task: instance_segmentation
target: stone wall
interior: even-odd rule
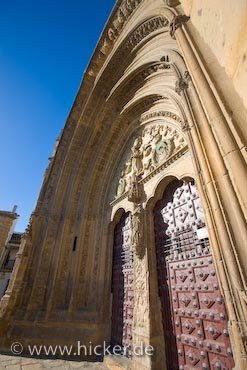
[[[246,0],[237,0],[233,1],[227,0],[221,0],[217,1],[213,0],[180,0],[185,14],[191,17],[190,21],[187,26],[203,59],[206,68],[209,73],[215,88],[217,88],[225,105],[229,115],[234,121],[238,121],[242,135],[246,134],[247,100],[247,4]]]
[[[13,230],[18,216],[16,213],[5,211],[0,211],[0,257],[1,255],[5,245],[7,242]]]

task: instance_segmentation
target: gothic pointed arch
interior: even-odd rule
[[[54,155],[51,159],[39,197],[21,248],[20,261],[16,265],[9,287],[1,302],[1,334],[5,349],[13,342],[25,337],[26,343],[42,344],[43,337],[51,343],[60,343],[61,336],[67,344],[84,338],[85,343],[100,344],[111,340],[112,297],[111,293],[114,240],[113,230],[123,210],[130,214],[131,244],[133,249],[134,293],[132,344],[151,344],[163,349],[152,359],[147,356],[132,359],[132,369],[166,369],[164,341],[162,337],[161,316],[152,317],[153,307],[158,306],[157,285],[151,278],[155,250],[151,232],[152,222],[150,206],[163,178],[195,178],[205,213],[220,288],[226,301],[234,359],[239,369],[246,369],[246,273],[244,267],[246,259],[246,226],[244,218],[246,214],[246,194],[245,189],[246,169],[236,136],[232,131],[229,119],[215,91],[187,29],[188,19],[177,2],[158,0],[124,0],[117,1],[85,73]]]

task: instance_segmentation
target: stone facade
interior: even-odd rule
[[[16,212],[17,206],[14,206],[13,210],[11,211],[5,211],[1,210],[0,213],[0,255],[1,255],[3,251],[5,246],[8,242],[13,232],[18,218],[18,214]]]
[[[12,341],[20,341],[25,344],[70,344],[83,338],[84,344],[110,343],[112,315],[119,311],[119,302],[112,303],[112,262],[114,255],[113,245],[131,248],[133,263],[127,267],[133,269],[133,289],[129,298],[134,301],[133,314],[129,314],[132,332],[126,332],[131,346],[142,343],[156,347],[154,356],[132,356],[131,369],[168,369],[167,349],[170,343],[162,324],[167,315],[161,315],[162,296],[159,292],[160,287],[154,216],[156,205],[174,181],[196,185],[200,200],[199,209],[203,210],[203,228],[207,229],[212,259],[207,258],[207,263],[214,263],[215,271],[211,269],[214,289],[219,290],[216,301],[220,304],[225,301],[227,321],[221,333],[213,324],[205,329],[215,341],[220,336],[229,337],[232,346],[223,349],[216,343],[214,351],[210,340],[207,344],[208,355],[202,350],[199,360],[193,348],[200,345],[200,329],[197,338],[186,350],[187,337],[177,336],[178,358],[184,356],[185,365],[180,365],[180,369],[196,368],[199,362],[202,369],[225,368],[246,369],[246,301],[246,179],[246,93],[246,86],[239,81],[244,69],[245,31],[244,15],[247,5],[241,0],[234,2],[234,11],[238,16],[238,27],[232,27],[228,2],[220,1],[211,5],[196,1],[125,0],[117,2],[91,60],[65,126],[47,170],[37,204],[22,242],[11,280],[0,307],[1,311],[0,331],[2,348],[8,350]],[[114,232],[124,213],[129,215],[128,243],[118,238]],[[196,253],[202,253],[203,249],[198,242],[193,255],[184,250],[176,256],[180,270],[185,257],[196,263]],[[199,310],[201,323],[208,312],[212,321],[220,312],[207,311],[214,302],[207,294],[203,299],[205,310]],[[224,53],[219,50],[216,38],[212,41],[210,32],[205,28],[205,24],[225,37]],[[181,210],[178,216],[181,223],[176,230],[169,226],[170,238],[178,238],[173,232],[180,232],[189,210]],[[182,309],[180,317],[187,334],[192,332],[192,319],[183,319],[190,312]],[[233,358],[226,366],[216,352],[228,351],[224,358],[233,352]],[[237,50],[236,59],[230,63],[226,48],[230,45]],[[185,292],[181,299],[186,308],[190,303]],[[208,275],[202,272],[198,279],[207,279]],[[221,311],[221,320],[226,320],[226,314]],[[207,283],[197,288],[209,289]],[[173,315],[181,308],[172,308]],[[185,341],[181,350],[179,340]],[[208,356],[207,365],[202,356]],[[224,17],[224,21],[218,22],[219,17]]]
[[[10,238],[6,244],[2,252],[0,260],[0,298],[3,296],[7,288],[9,282],[16,258],[16,253],[17,255],[20,245],[21,241],[22,233],[17,232],[13,232]]]
[[[22,233],[14,232],[15,225],[19,216],[16,212],[17,206],[14,206],[13,211],[0,211],[0,273],[0,299],[4,294],[8,286],[16,257],[21,241]]]

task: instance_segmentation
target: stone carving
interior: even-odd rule
[[[140,122],[144,122],[149,119],[159,117],[167,117],[171,118],[176,121],[180,123],[182,123],[180,117],[173,113],[168,111],[156,111],[147,114],[141,117]]]
[[[174,40],[175,38],[175,31],[185,23],[187,23],[189,21],[190,17],[185,15],[175,15],[173,19],[170,24],[170,35]]]
[[[140,196],[140,189],[137,189],[137,185],[138,181],[144,178],[154,170],[164,163],[170,156],[186,146],[186,143],[183,137],[173,128],[167,125],[155,125],[153,126],[147,126],[135,140],[130,151],[131,153],[121,173],[117,188],[116,197],[119,197],[126,192],[130,192],[128,195],[129,200],[134,201],[130,198],[136,198]],[[134,199],[137,203],[138,199]]]
[[[191,79],[190,75],[188,71],[185,71],[183,77],[179,78],[176,82],[175,87],[175,91],[180,95],[182,91],[186,90],[189,86],[189,81],[190,83]]]
[[[181,4],[179,0],[165,0],[165,2],[168,7],[172,7],[173,8]]]
[[[146,67],[131,79],[131,85],[127,85],[127,90],[128,94],[129,92],[133,85],[134,86],[141,84],[143,84],[144,80],[150,76],[156,73],[166,72],[171,74],[171,64],[168,63],[164,61],[160,61],[152,64]],[[161,99],[166,99],[166,97],[164,97],[160,96]],[[153,97],[152,100],[154,100]]]
[[[143,261],[137,257],[134,260],[134,265],[135,287],[135,295],[134,318],[134,327],[141,327],[145,328],[147,326],[148,322],[148,291],[146,275],[145,270],[145,266],[144,261]]]
[[[106,32],[106,36],[101,42],[100,50],[91,63],[92,67],[88,72],[90,76],[95,76],[100,69],[106,57],[112,49],[125,24],[130,16],[134,11],[142,0],[135,1],[130,2],[132,5],[128,11],[124,5],[119,7],[116,17],[109,28]],[[155,17],[146,21],[136,29],[126,42],[125,47],[131,49],[139,44],[142,40],[144,38],[154,31],[166,27],[168,28],[169,22],[166,18],[162,17]],[[129,2],[127,0],[125,3]]]
[[[132,164],[132,172],[137,176],[141,174],[142,170],[142,150],[141,152],[142,141],[140,137],[139,137],[135,139],[133,146],[131,150],[132,154],[131,158]]]
[[[156,17],[151,19],[150,19],[142,24],[135,30],[133,34],[130,38],[128,42],[128,46],[132,48],[136,46],[140,43],[142,39],[149,35],[152,32],[161,28],[168,26],[169,22],[166,18],[162,17]]]
[[[190,126],[188,122],[187,121],[183,121],[185,122],[182,122],[181,127],[184,133],[185,132],[186,132],[190,130]]]
[[[126,23],[130,17],[134,12],[139,5],[143,0],[123,0],[119,6],[108,29],[105,31],[106,35],[101,42],[100,49],[94,60],[92,68],[89,71],[89,75],[94,76],[96,74],[103,62],[102,61],[111,50],[116,40],[120,34]]]
[[[131,216],[131,230],[132,228],[131,243],[132,245],[134,250],[139,252],[139,251],[141,247],[141,240],[142,236],[141,225],[142,209],[140,204],[136,204],[134,208],[134,210]]]
[[[145,253],[145,249],[143,243],[143,229],[143,209],[140,203],[134,203],[134,209],[131,215],[131,244],[134,255],[134,282],[135,293],[134,318],[134,327],[146,327],[148,320],[148,291],[146,274],[145,259],[144,257]]]
[[[141,202],[142,194],[141,184],[138,182],[138,178],[134,173],[131,178],[128,193],[128,200],[137,204]]]

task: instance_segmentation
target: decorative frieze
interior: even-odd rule
[[[132,48],[136,47],[141,41],[151,33],[157,30],[168,26],[169,22],[166,18],[162,17],[154,17],[141,24],[134,32],[130,38],[128,42],[128,47]]]
[[[149,113],[142,116],[141,117],[140,121],[141,123],[146,121],[152,118],[161,117],[167,117],[171,118],[176,121],[180,123],[182,123],[182,121],[180,117],[173,113],[169,111],[156,111]]]

